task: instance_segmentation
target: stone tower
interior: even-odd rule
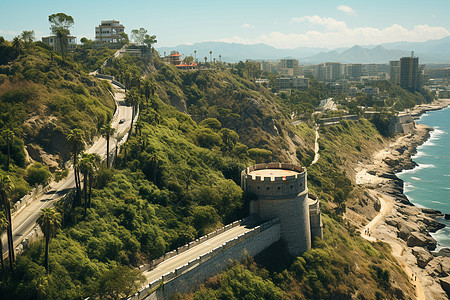
[[[297,256],[311,248],[311,243],[312,235],[322,237],[322,226],[319,203],[318,199],[308,199],[307,174],[306,169],[292,164],[276,163],[270,163],[268,164],[259,164],[249,167],[242,172],[241,179],[242,189],[247,192],[255,194],[258,198],[250,202],[250,215],[257,216],[263,221],[270,220],[276,218],[280,218],[281,238],[286,242],[290,254]]]

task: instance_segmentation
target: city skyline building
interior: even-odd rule
[[[411,92],[415,92],[420,90],[419,61],[418,57],[404,57],[400,58],[400,86],[405,89],[409,90]]]
[[[390,68],[390,81],[395,84],[399,85],[400,83],[400,61],[391,61],[389,62]]]

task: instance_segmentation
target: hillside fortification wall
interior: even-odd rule
[[[165,275],[159,280],[153,282],[130,298],[129,300],[149,299],[153,300],[162,299],[169,299],[174,293],[188,293],[208,278],[222,271],[229,265],[232,260],[240,260],[246,255],[254,256],[258,254],[280,239],[280,224],[278,219],[275,219],[262,224],[243,234],[204,254],[172,272]]]
[[[256,216],[264,221],[276,218],[280,218],[281,237],[287,244],[290,254],[298,256],[311,248],[311,238],[310,211],[308,198],[307,177],[306,169],[292,164],[276,163],[271,163],[267,164],[259,164],[249,167],[241,173],[241,183],[243,190],[250,194],[254,194],[256,199],[250,202],[250,216]]]

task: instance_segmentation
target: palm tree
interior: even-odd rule
[[[93,167],[89,158],[89,153],[82,153],[80,160],[78,164],[80,171],[83,175],[83,186],[85,202],[85,208],[87,205],[88,198],[87,194],[88,178],[88,174],[91,170]]]
[[[56,211],[52,208],[43,208],[39,217],[36,221],[41,228],[45,238],[45,267],[48,273],[49,269],[49,263],[48,259],[49,249],[49,243],[51,238],[55,235],[57,230],[61,225],[61,214]]]
[[[1,133],[6,137],[7,145],[7,171],[11,170],[10,169],[10,157],[11,157],[10,153],[10,149],[12,140],[14,134],[10,129],[6,129]]]
[[[129,90],[129,91],[126,95],[125,99],[126,103],[132,105],[133,111],[132,109],[132,113],[133,119],[137,111],[138,106],[142,101],[142,99],[141,94],[137,88],[133,88]]]
[[[123,75],[123,83],[125,87],[125,92],[127,92],[127,91],[130,87],[130,83],[132,74],[128,71],[126,71]]]
[[[205,65],[207,62],[207,57],[205,55],[204,59],[205,61]]]
[[[118,148],[119,144],[121,141],[123,137],[121,136],[116,136],[115,154],[114,156],[116,160],[116,167],[118,164],[117,165],[118,161],[118,159],[117,161],[118,155]]]
[[[12,45],[14,49],[15,47],[15,49],[19,54],[22,50],[23,46],[22,41],[18,38],[20,37],[15,37],[13,40]]]
[[[143,127],[143,122],[140,120],[139,119],[136,123],[135,127],[136,131],[136,132],[140,137],[141,135],[141,131]]]
[[[194,50],[194,57],[195,61],[197,61],[196,57],[197,51],[198,50]]]
[[[10,202],[8,198],[8,193],[10,193],[13,187],[11,182],[8,176],[0,174],[0,192],[1,202],[3,206],[8,223],[7,229],[8,247],[8,252],[11,272],[13,272],[13,264],[15,259],[14,254],[14,250],[12,230],[11,211],[10,206]]]
[[[0,237],[1,237],[3,233],[8,227],[9,222],[8,221],[5,215],[1,210],[0,213]],[[5,270],[3,256],[3,244],[0,238],[0,251],[1,260],[2,274],[4,274]]]
[[[223,56],[219,55],[219,63],[223,62],[222,61],[221,59],[222,57]]]
[[[108,124],[103,125],[101,129],[102,136],[106,138],[107,144],[106,163],[108,169],[109,167],[109,151],[110,141],[110,137],[115,133],[116,129],[112,127],[110,123],[106,123]]]
[[[212,62],[212,53],[214,52],[210,51],[209,50],[210,58],[210,62]]]
[[[81,152],[85,149],[85,145],[84,134],[79,128],[75,128],[68,134],[66,138],[68,143],[69,143],[70,149],[73,155],[73,162],[75,181],[76,185],[77,197],[77,201],[81,201],[81,187],[80,176],[78,168],[78,157]]]
[[[89,185],[88,202],[88,206],[90,209],[91,205],[92,187],[94,181],[95,175],[98,170],[100,166],[101,161],[101,157],[97,154],[91,154],[91,161],[93,168],[92,170],[91,168],[91,173],[87,174],[89,175]]]
[[[90,204],[92,189],[93,180],[95,171],[98,169],[101,159],[98,154],[90,153],[83,153],[80,160],[79,165],[80,171],[82,172],[84,180],[84,188],[85,204],[84,202],[85,208],[85,215],[86,215],[88,205],[90,208]],[[89,187],[89,194],[88,191],[88,185]]]

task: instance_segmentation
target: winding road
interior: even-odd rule
[[[12,216],[12,220],[14,247],[16,248],[22,241],[36,226],[36,221],[40,214],[40,211],[44,208],[52,207],[62,196],[75,187],[74,175],[72,166],[71,166],[67,177],[59,182],[54,181],[50,183],[47,192],[37,197],[24,208]],[[114,92],[114,96],[117,106],[116,112],[111,122],[112,127],[116,128],[116,132],[115,136],[125,136],[131,126],[132,118],[132,107],[125,105],[125,92],[123,89],[113,85]],[[102,137],[98,137],[86,152],[99,154],[102,158],[106,158],[106,139]],[[6,257],[8,252],[6,233],[0,238],[3,245],[3,256]],[[114,149],[114,136],[110,145],[110,149]],[[120,123],[120,119],[125,119],[125,122]]]

